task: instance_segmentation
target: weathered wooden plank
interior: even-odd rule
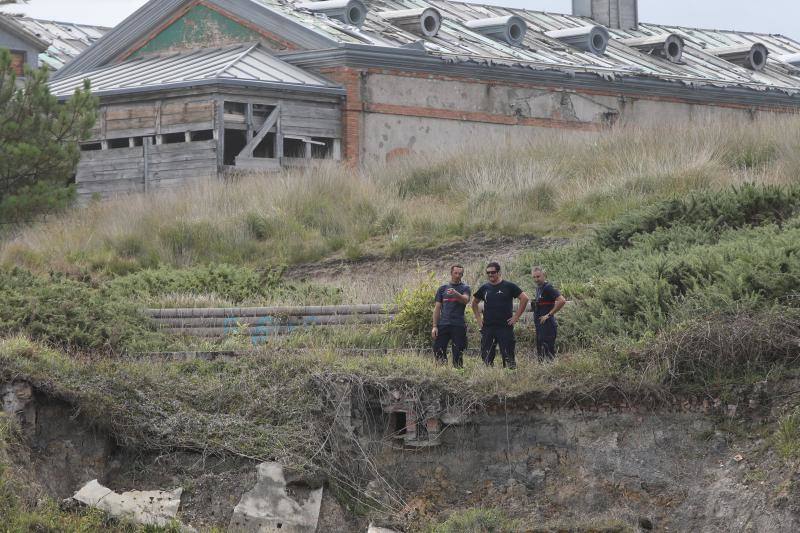
[[[143,191],[143,184],[140,178],[136,179],[131,178],[122,180],[86,182],[77,184],[80,194],[106,193],[117,192],[139,192]]]
[[[174,153],[160,154],[150,153],[149,158],[149,164],[154,168],[161,164],[189,164],[193,162],[200,161],[216,160],[216,152],[212,151],[206,151],[208,152],[196,153]]]
[[[136,157],[140,158],[142,155],[142,147],[135,147],[133,148],[121,148],[110,150],[102,150],[84,151],[81,155],[81,162],[101,160],[112,157],[110,154],[113,154],[114,159],[132,158]]]
[[[138,169],[131,169],[123,171],[90,173],[76,173],[76,183],[79,184],[95,182],[112,182],[122,180],[136,180],[143,181],[143,168]]]
[[[106,137],[111,138],[118,136],[126,136],[118,134],[121,131],[136,129],[154,129],[156,124],[154,118],[131,118],[133,119],[108,120],[106,126]]]
[[[205,161],[191,162],[184,162],[162,163],[159,164],[149,163],[148,167],[151,179],[157,179],[157,177],[166,172],[167,173],[175,171],[191,171],[196,173],[198,172],[205,171],[205,169],[213,168],[216,166],[211,164],[211,160],[203,160]]]
[[[152,103],[148,103],[146,104],[113,105],[107,107],[106,116],[107,121],[143,118],[148,118],[155,119],[156,111],[156,106]]]

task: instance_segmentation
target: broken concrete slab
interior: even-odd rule
[[[170,524],[175,520],[180,504],[180,500],[183,489],[179,488],[169,491],[130,491],[119,494],[101,484],[95,479],[85,485],[74,495],[73,499],[106,512],[111,516],[128,519],[134,522],[145,525],[166,526]]]
[[[395,530],[376,526],[371,523],[370,523],[368,528],[367,533],[400,533],[396,531]]]
[[[315,533],[318,523],[323,491],[321,487],[313,490],[299,487],[288,489],[282,466],[278,462],[260,463],[257,468],[257,482],[252,490],[244,494],[235,509],[228,530],[238,532],[270,532],[279,530],[283,533]]]

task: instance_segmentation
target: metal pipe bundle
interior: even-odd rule
[[[248,318],[268,316],[303,316],[393,314],[397,311],[397,305],[369,304],[358,304],[354,305],[324,306],[284,306],[260,307],[210,308],[181,308],[159,309],[148,309],[146,313],[154,319],[171,318],[224,318],[237,317]]]
[[[396,26],[418,35],[425,37],[433,37],[437,35],[441,26],[442,15],[437,9],[431,7],[423,8],[386,11],[378,13],[380,17]]]
[[[518,46],[522,44],[527,30],[527,23],[520,17],[511,14],[511,16],[493,17],[468,21],[463,24],[469,28],[489,37],[504,41],[513,46]]]
[[[674,63],[680,63],[685,45],[684,39],[678,34],[659,35],[639,38],[624,39],[620,41],[626,45],[648,54],[657,55],[666,59]]]
[[[608,30],[604,27],[599,25],[589,25],[545,32],[547,36],[558,40],[576,48],[599,55],[604,54],[610,38]]]
[[[302,9],[317,13],[321,13],[331,18],[339,20],[347,24],[355,26],[361,26],[366,19],[367,11],[366,5],[360,0],[325,0],[314,2],[307,2],[295,4],[295,9]]]
[[[709,50],[710,53],[722,59],[755,71],[762,71],[766,66],[769,53],[768,47],[761,43],[754,43],[756,44],[720,48]]]

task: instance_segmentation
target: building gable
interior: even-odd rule
[[[155,53],[165,53],[202,48],[213,48],[258,41],[273,50],[296,50],[297,46],[286,40],[263,29],[241,20],[236,20],[236,17],[202,1],[198,1],[189,5],[187,10],[178,11],[177,17],[169,19],[141,42],[136,44],[123,58],[138,57]]]

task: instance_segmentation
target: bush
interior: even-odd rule
[[[749,184],[723,192],[710,192],[699,195],[694,195],[687,199],[674,199],[660,202],[627,215],[597,231],[595,238],[600,245],[613,249],[630,246],[634,236],[677,225],[686,225],[699,227],[707,231],[755,226],[770,222],[780,223],[800,212],[800,187],[758,186]]]
[[[431,345],[431,334],[432,318],[435,301],[435,294],[438,287],[434,274],[430,274],[415,286],[403,289],[397,296],[395,302],[399,308],[394,320],[387,326],[395,331],[405,334],[415,346],[421,347]]]
[[[3,304],[0,308],[0,337],[20,332],[47,343],[70,349],[119,351],[157,349],[167,344],[166,338],[155,330],[155,326],[133,305],[125,300],[108,298],[97,289],[56,275],[46,278],[36,276],[27,271],[16,268],[0,272],[0,300]]]
[[[142,300],[147,300],[160,295],[178,293],[203,294],[213,294],[230,301],[240,302],[252,299],[263,299],[279,288],[283,272],[281,268],[268,268],[260,272],[250,268],[222,264],[210,266],[200,266],[183,269],[177,269],[166,267],[144,270],[109,281],[106,290],[111,295]]]
[[[706,389],[746,376],[762,376],[777,366],[796,366],[800,360],[800,310],[782,307],[776,307],[765,311],[755,311],[743,309],[726,312],[722,311],[694,319],[670,328],[646,346],[636,357],[643,367],[660,368],[663,376],[663,383],[672,388],[699,385]]]

